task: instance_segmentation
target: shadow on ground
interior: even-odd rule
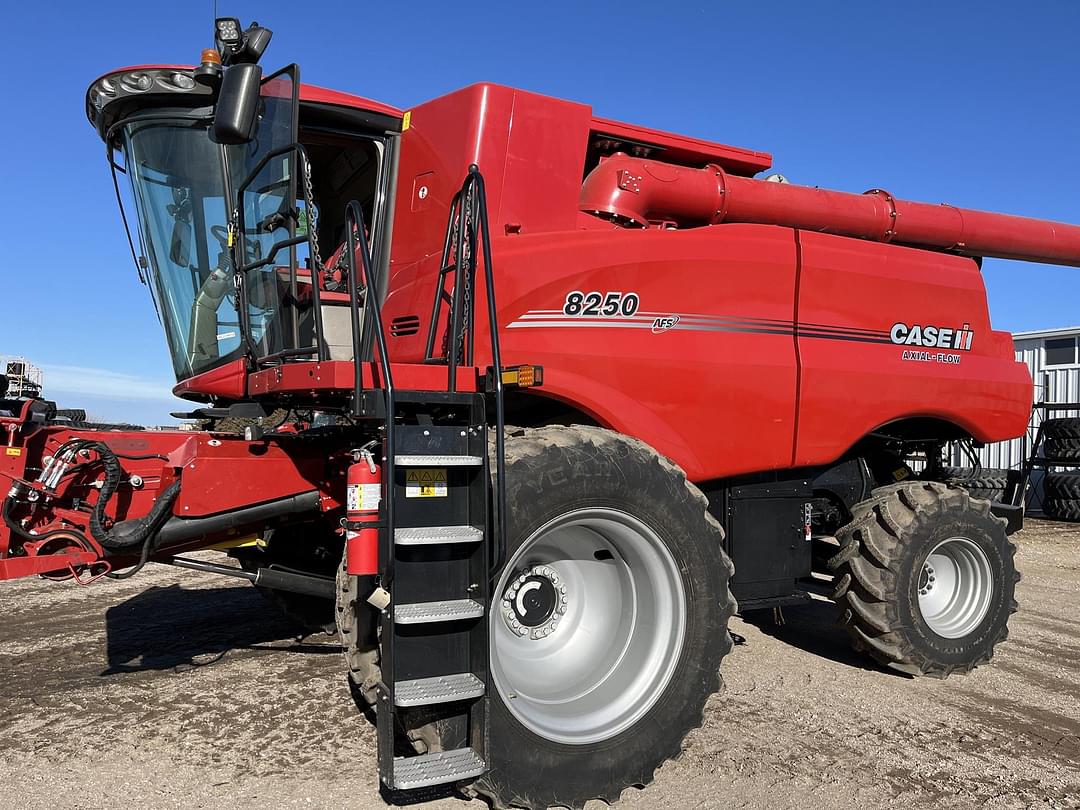
[[[858,669],[879,671],[902,677],[906,676],[881,666],[867,655],[852,648],[849,634],[837,622],[838,608],[833,602],[809,601],[804,604],[783,607],[781,611],[782,623],[778,622],[773,609],[747,611],[740,616],[743,620],[756,627],[762,632],[787,644],[825,659]]]
[[[339,653],[339,648],[333,643],[302,643],[308,634],[301,625],[288,618],[253,588],[241,587],[186,589],[176,585],[150,588],[106,611],[107,668],[101,675],[205,666],[214,663],[233,650],[269,650],[294,653]],[[290,640],[296,642],[283,647],[279,642]],[[319,633],[314,640],[331,639]]]

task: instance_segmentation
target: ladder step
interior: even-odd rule
[[[410,790],[469,779],[482,775],[486,769],[486,763],[472,747],[411,757],[395,757],[394,762],[394,789]]]
[[[454,526],[402,528],[395,529],[394,535],[395,545],[428,545],[478,542],[483,539],[483,532],[477,528],[459,525]]]
[[[396,605],[394,615],[395,622],[399,624],[415,624],[445,622],[476,618],[484,616],[484,607],[479,603],[471,599],[439,601]]]
[[[413,467],[449,467],[480,466],[484,463],[482,456],[460,455],[396,455],[394,460],[396,466]]]
[[[485,690],[483,682],[472,673],[459,673],[455,674],[397,682],[394,686],[394,702],[396,706],[403,707],[423,706],[463,700],[471,700],[482,696]]]

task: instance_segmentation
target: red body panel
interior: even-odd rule
[[[249,377],[249,392],[252,397],[270,394],[305,394],[316,401],[323,392],[350,390],[355,382],[354,366],[351,361],[326,361],[319,363],[287,364],[252,373]],[[446,366],[391,363],[391,372],[394,384],[398,389],[427,391],[446,390],[448,381]],[[470,367],[459,367],[456,390],[463,392],[481,391],[477,370]],[[382,376],[375,363],[367,363],[363,369],[363,384],[367,389],[381,385]]]
[[[973,260],[769,226],[729,225],[686,230],[582,231],[494,239],[504,364],[535,362],[546,368],[542,393],[570,403],[606,426],[641,438],[680,464],[695,481],[755,471],[832,462],[868,433],[900,418],[931,417],[955,424],[984,442],[1022,434],[1030,411],[1032,389],[1028,370],[1013,358],[1010,335],[991,331],[981,275]],[[948,361],[921,358],[929,349],[892,343],[889,332],[895,323],[969,324],[973,337],[970,350],[945,352]],[[565,316],[562,311],[568,291],[637,293],[641,306],[633,318]],[[654,326],[656,319],[676,319],[671,327]]]
[[[121,454],[126,479],[136,475],[141,483],[121,486],[109,507],[109,516],[118,521],[147,515],[158,495],[179,476],[184,483],[172,511],[177,517],[194,518],[230,512],[239,508],[318,490],[323,495],[322,508],[327,511],[340,505],[341,490],[327,450],[310,440],[282,437],[273,442],[248,442],[238,438],[202,432],[166,431],[97,432],[54,427],[35,429],[30,425],[20,425],[13,443],[0,458],[0,483],[6,491],[14,481],[26,480],[28,464],[40,465],[41,460],[52,455],[61,444],[74,437],[103,442],[114,452]],[[101,466],[94,465],[84,475],[72,470],[57,490],[60,500],[77,497],[92,505],[97,498],[94,483],[102,478]],[[46,523],[31,522],[25,526],[38,534],[60,528],[74,528],[86,534],[87,513],[50,507],[39,511]],[[5,528],[0,530],[0,558],[5,557],[10,536]]]
[[[682,466],[696,480],[790,465],[794,428],[796,361],[792,326],[796,277],[796,244],[790,230],[748,226],[680,231],[582,232],[495,239],[503,359],[506,364],[533,362],[545,366],[543,393],[570,402],[603,424],[643,439]],[[565,317],[560,313],[570,290],[635,292],[641,299],[635,318]],[[653,332],[653,320],[678,314],[680,321],[674,328]]]
[[[991,330],[982,278],[974,261],[946,254],[766,225],[727,224],[683,229],[625,229],[591,216],[574,217],[591,139],[601,133],[663,148],[660,159],[720,166],[729,175],[767,169],[770,156],[595,119],[586,106],[496,86],[477,85],[417,107],[403,142],[386,319],[417,315],[427,327],[449,203],[470,163],[481,166],[487,184],[504,364],[539,363],[546,369],[542,394],[567,402],[606,426],[639,437],[679,463],[694,480],[833,461],[869,432],[898,420],[925,417],[951,422],[982,442],[1013,437],[1025,430],[1032,398],[1030,375],[1014,358],[1009,335]],[[636,293],[641,304],[634,318],[569,317],[561,310],[572,292]],[[892,342],[895,323],[959,330],[967,323],[973,336],[969,348],[953,352]],[[427,335],[423,328],[417,335],[388,338],[393,359],[410,363],[422,360]],[[485,324],[477,323],[478,366],[487,363]],[[653,319],[678,316],[677,324],[653,329]],[[766,189],[774,185],[730,177]]]
[[[932,417],[956,424],[980,441],[994,441],[1021,435],[1027,427],[1032,401],[1032,381],[1026,365],[1015,361],[1011,335],[991,330],[983,279],[974,260],[826,235],[799,231],[801,262],[798,307],[800,325],[830,325],[886,333],[898,322],[961,328],[967,322],[973,333],[970,350],[954,352],[915,346],[802,336],[798,339],[801,377],[797,439],[792,466],[827,463],[869,432],[901,418]],[[956,363],[924,358],[922,352],[959,358]]]

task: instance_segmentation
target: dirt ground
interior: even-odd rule
[[[231,579],[158,566],[130,580],[88,587],[28,580],[0,585],[0,808],[149,808],[383,807],[377,787],[373,730],[357,712],[345,685],[338,647],[326,635],[303,638],[249,586]],[[786,610],[786,626],[776,627],[770,617],[733,623],[733,630],[746,639],[723,663],[726,688],[708,704],[704,726],[690,735],[682,757],[663,766],[647,790],[626,790],[619,808],[954,807],[1080,808],[1080,526],[1032,521],[1019,536],[1020,610],[992,666],[944,682],[916,680],[882,671],[850,651],[828,602]],[[473,810],[484,805],[446,797],[426,806],[436,810]]]

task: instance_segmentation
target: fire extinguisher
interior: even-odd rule
[[[379,510],[382,493],[382,481],[381,468],[376,462],[369,447],[353,452],[353,462],[347,469],[346,527],[346,565],[348,574],[363,576],[377,574],[379,569],[378,559],[379,539]]]

